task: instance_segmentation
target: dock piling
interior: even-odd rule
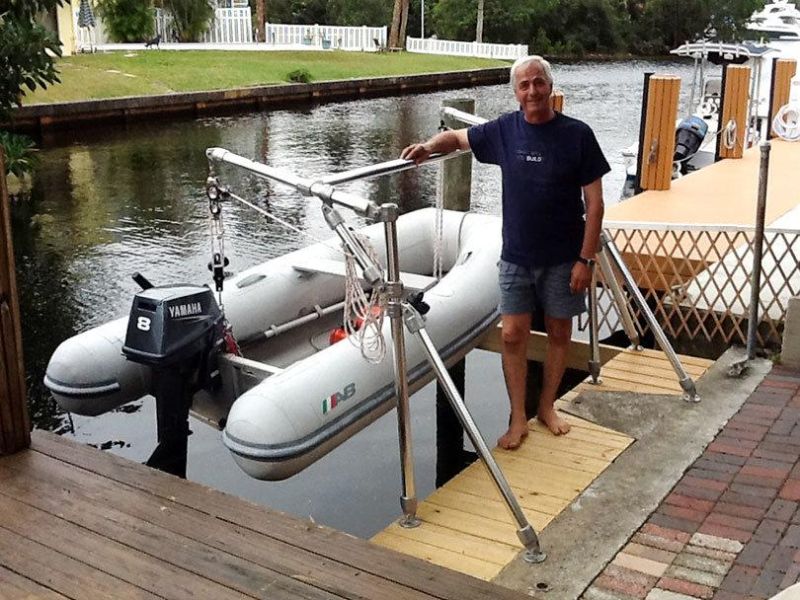
[[[464,431],[442,385],[437,380],[436,396],[436,487],[440,487],[461,471],[469,460],[469,456],[464,449]],[[467,153],[463,156],[446,161],[440,165],[441,189],[437,190],[443,197],[436,202],[442,201],[443,209],[465,211],[470,211],[471,199],[472,155]],[[448,373],[461,397],[465,397],[465,366],[466,358],[462,358],[448,369]],[[474,115],[475,101],[469,98],[455,98],[442,101],[442,106],[456,109]],[[463,123],[447,113],[442,113],[442,126],[453,129],[463,127]]]
[[[28,414],[23,359],[19,305],[15,274],[15,264],[10,223],[10,207],[5,172],[5,156],[0,148],[0,455],[12,454],[30,446],[30,419]]]
[[[772,123],[776,115],[782,107],[789,102],[791,82],[796,73],[797,67],[797,61],[793,59],[779,59],[777,58],[773,60],[770,91],[770,107],[768,115],[767,128],[769,134],[766,139],[771,139],[777,136],[772,126]]]
[[[675,134],[680,84],[680,78],[672,75],[646,75],[637,170],[638,181],[636,185],[637,193],[644,190],[668,190],[671,185],[675,147]]]
[[[716,160],[727,158],[742,158],[748,135],[749,127],[749,117],[748,110],[751,94],[750,87],[751,67],[743,65],[727,65],[723,71],[721,106],[719,114],[718,134],[716,148]]]

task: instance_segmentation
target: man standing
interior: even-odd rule
[[[591,129],[585,123],[553,111],[550,98],[554,86],[549,63],[540,56],[528,56],[517,60],[511,68],[511,83],[521,110],[505,114],[494,120],[468,129],[445,131],[420,144],[414,144],[404,149],[400,157],[421,163],[432,154],[471,149],[477,161],[500,165],[502,174],[503,248],[499,264],[500,310],[502,317],[502,364],[511,407],[509,429],[497,442],[505,449],[517,448],[528,433],[525,403],[527,368],[526,352],[532,313],[537,306],[543,309],[548,343],[537,417],[555,436],[567,433],[571,427],[554,409],[555,397],[565,370],[573,317],[586,310],[585,293],[590,283],[604,210],[601,179],[610,169]]]

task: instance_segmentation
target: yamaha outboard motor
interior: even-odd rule
[[[685,173],[684,161],[695,154],[699,149],[708,131],[708,124],[699,116],[694,115],[684,119],[677,125],[676,132],[676,142],[675,153],[673,159],[674,162],[681,162],[681,171]]]
[[[187,285],[153,287],[141,277],[138,281],[145,289],[135,296],[129,319],[123,353],[129,360],[149,366],[152,370],[152,393],[156,397],[157,411],[158,445],[146,464],[153,467],[185,478],[189,431],[188,418],[193,394],[200,389],[215,386],[219,376],[215,360],[223,344],[224,318],[211,290],[206,287]]]

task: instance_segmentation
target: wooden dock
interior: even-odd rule
[[[522,594],[379,547],[365,541],[151,469],[44,432],[34,432],[31,448],[0,459],[0,598],[106,599],[205,598],[217,600],[254,598],[327,600],[346,599],[522,599]]]
[[[477,461],[421,503],[418,512],[424,523],[415,529],[404,529],[395,522],[372,538],[380,545],[483,579],[491,580],[520,553],[521,546],[516,536],[516,525],[500,497],[482,463]],[[528,423],[531,433],[519,449],[510,452],[496,447],[493,453],[533,527],[539,532],[579,496],[635,439],[568,414],[562,413],[572,425],[570,433],[561,437],[552,436],[535,418]],[[558,407],[563,409],[569,400],[586,391],[629,391],[645,394],[682,394],[682,389],[663,352],[653,350],[625,351],[604,347],[607,360],[603,367],[600,385],[591,384],[588,379],[558,401]],[[713,361],[691,357],[680,356],[685,369],[694,380],[700,378]],[[533,337],[529,349],[535,355],[540,338]],[[492,348],[491,337],[482,347]]]

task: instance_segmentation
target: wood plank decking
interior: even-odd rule
[[[35,432],[31,449],[0,459],[0,598],[107,599],[251,598],[328,600],[365,598],[413,600],[434,599],[522,599],[524,595],[391,551],[353,537],[148,468],[142,465],[68,441],[49,433]]]
[[[516,526],[481,462],[476,462],[421,503],[418,512],[424,523],[415,529],[405,529],[394,523],[373,537],[373,542],[482,579],[491,580],[520,553],[521,546],[516,536]],[[572,425],[572,431],[566,436],[554,437],[534,418],[529,424],[531,434],[519,449],[509,452],[496,447],[493,453],[533,527],[539,532],[577,497],[620,454],[633,442],[633,438],[563,412]],[[646,350],[638,352],[625,350],[612,358],[603,366],[600,385],[584,382],[560,399],[558,406],[563,409],[568,401],[585,391],[631,391],[647,394],[681,394],[682,390],[664,354],[658,351]],[[681,361],[688,374],[695,379],[699,378],[713,362],[708,360],[682,356]]]

